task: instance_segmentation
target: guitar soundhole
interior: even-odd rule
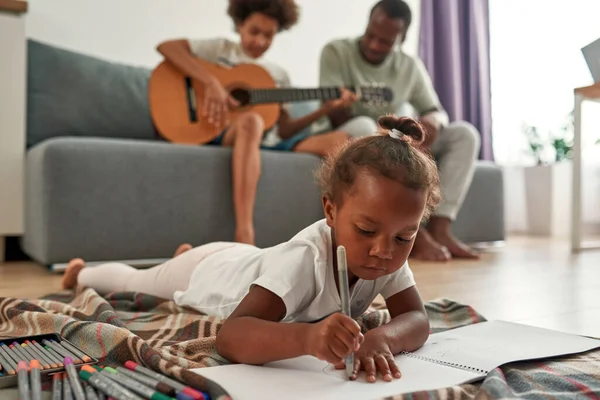
[[[230,92],[231,96],[239,102],[241,106],[242,106],[246,105],[250,103],[250,94],[247,90],[243,89],[235,89]]]
[[[197,115],[197,111],[196,96],[192,82],[192,79],[189,77],[185,77],[186,94],[186,98],[188,109],[188,116],[190,122],[197,122],[198,120]]]

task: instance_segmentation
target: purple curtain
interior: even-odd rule
[[[491,121],[490,59],[489,50],[489,0],[421,0],[421,18],[419,54],[430,74],[441,102],[448,112],[451,121],[461,120],[471,122],[482,133],[480,159],[493,160]]]

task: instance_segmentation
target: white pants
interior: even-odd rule
[[[175,292],[187,290],[191,276],[198,263],[208,256],[222,250],[236,245],[236,243],[224,242],[216,242],[196,247],[184,253],[161,264],[148,269],[138,269],[122,263],[111,262],[92,267],[86,267],[81,270],[78,276],[78,284],[91,288],[100,293],[119,292],[140,292],[171,300]]]
[[[438,133],[438,137],[432,145],[431,151],[438,164],[439,168],[442,198],[442,202],[434,212],[433,216],[444,217],[454,220],[458,213],[472,181],[475,169],[475,165],[480,149],[480,135],[476,128],[469,122],[452,122]],[[377,124],[373,119],[361,115],[350,120],[336,129],[343,131],[354,137],[360,137],[374,134],[377,130]]]
[[[336,128],[335,131],[344,131],[349,135],[355,138],[372,135],[376,133],[378,129],[377,123],[369,117],[363,116],[359,116],[353,118]]]
[[[475,170],[475,166],[480,149],[480,134],[472,124],[460,121],[451,123],[445,128],[439,132],[437,138],[432,145],[432,153],[438,164],[440,178],[442,201],[433,214],[435,216],[444,217],[455,220],[471,184]]]

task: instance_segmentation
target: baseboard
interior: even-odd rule
[[[468,243],[468,245],[477,250],[490,250],[505,247],[506,243],[504,240],[497,240],[499,241],[480,242],[476,242]]]
[[[600,222],[587,222],[582,224],[582,231],[584,234],[593,235],[599,235],[600,233]]]
[[[91,261],[93,262],[86,261],[86,267],[91,267],[106,263],[113,262],[123,263],[124,264],[129,265],[135,268],[146,268],[154,266],[163,263],[169,259],[140,259],[138,260],[120,260],[98,261]],[[48,267],[51,272],[58,273],[64,272],[67,266],[67,263],[56,263],[48,266]]]

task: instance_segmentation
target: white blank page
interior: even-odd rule
[[[578,353],[600,347],[600,340],[580,336],[526,325],[502,321],[487,321],[431,335],[425,345],[414,353],[420,356],[428,357],[452,363],[474,367],[485,371],[489,371],[504,364],[517,361],[539,359]]]
[[[431,363],[403,356],[397,356],[396,359],[403,374],[402,378],[389,382],[366,383],[362,373],[357,381],[349,381],[344,370],[336,370],[326,363],[309,356],[275,362],[262,366],[252,366],[239,364],[195,369],[193,371],[220,384],[236,400],[282,400],[326,400],[353,399],[362,400],[377,399],[398,394],[424,390],[432,390],[477,380],[484,377],[474,373]]]

